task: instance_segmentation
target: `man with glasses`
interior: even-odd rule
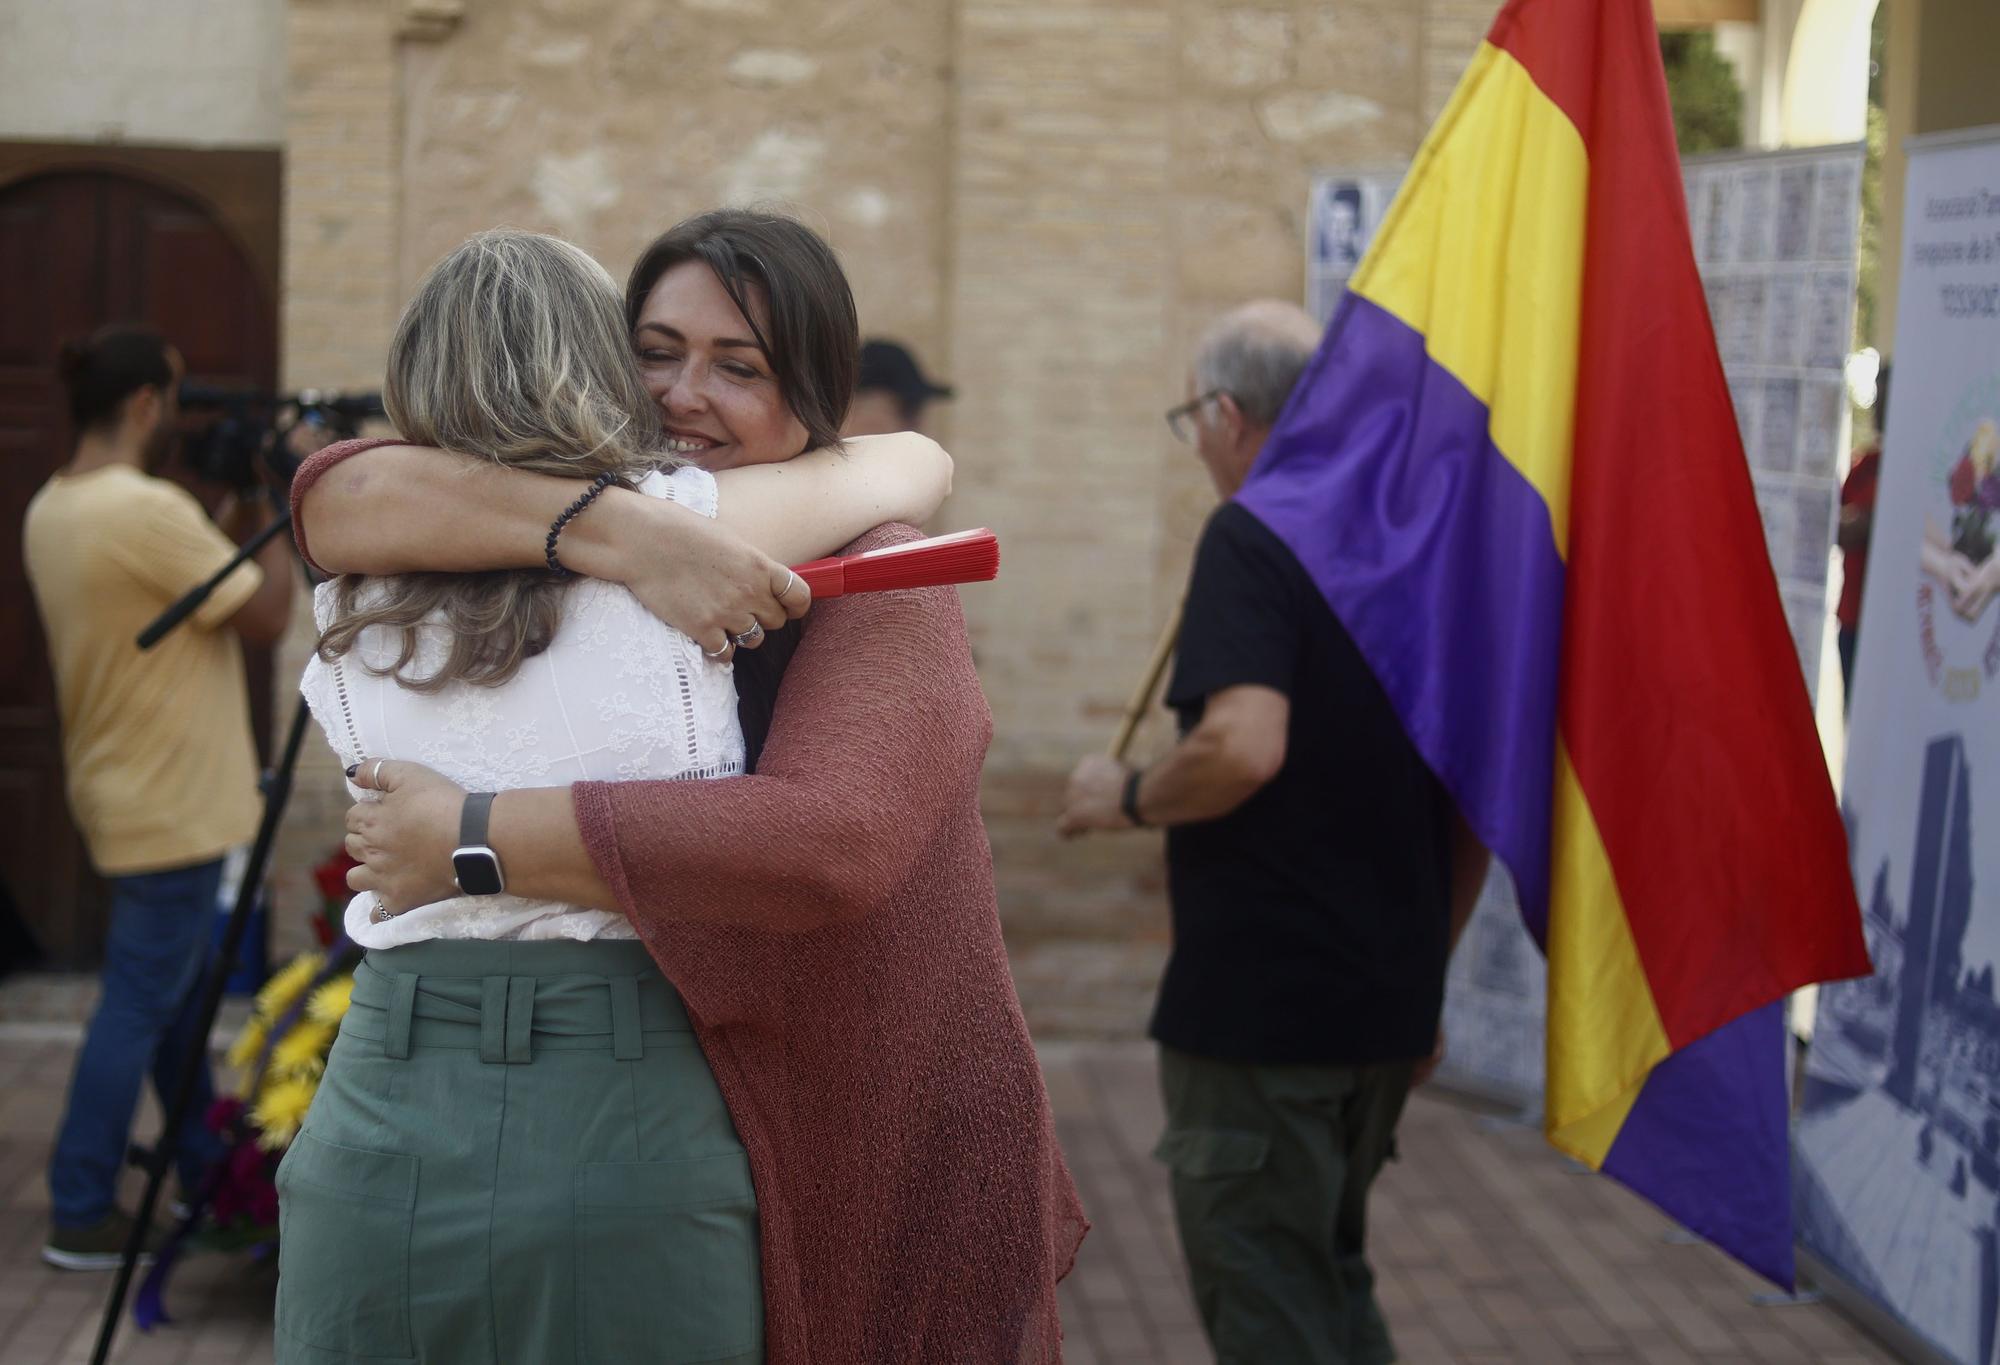
[[[1226,501],[1206,526],[1196,553],[1168,702],[1180,714],[1180,742],[1144,770],[1094,756],[1076,766],[1059,828],[1064,833],[1165,826],[1174,944],[1150,1028],[1159,1045],[1168,1127],[1155,1154],[1169,1166],[1177,1222],[1203,1324],[1221,1362],[1370,1365],[1395,1359],[1364,1251],[1367,1193],[1386,1157],[1408,1092],[1437,1061],[1446,957],[1477,896],[1487,858],[1413,745],[1363,657],[1289,549],[1241,505]],[[1175,435],[1193,446],[1225,500],[1242,485],[1319,341],[1319,327],[1297,306],[1265,300],[1228,313],[1200,341],[1185,402],[1166,414]]]

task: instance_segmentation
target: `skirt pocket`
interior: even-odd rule
[[[418,1172],[418,1158],[336,1145],[302,1132],[295,1137],[275,1177],[280,1199],[280,1278],[275,1316],[282,1360],[286,1340],[343,1358],[387,1362],[415,1360],[409,1305],[410,1250]]]
[[[579,1166],[576,1179],[577,1292],[580,1358],[584,1365],[694,1365],[698,1362],[754,1362],[762,1360],[763,1315],[755,1197],[746,1155],[739,1153],[679,1162],[595,1163]]]

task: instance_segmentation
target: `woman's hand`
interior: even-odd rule
[[[452,863],[466,791],[429,768],[407,761],[364,759],[347,772],[350,779],[361,788],[380,792],[380,800],[357,802],[346,811],[346,849],[361,865],[348,871],[348,886],[358,892],[372,892],[392,914],[458,896]]]
[[[614,554],[603,576],[621,583],[657,618],[688,635],[711,657],[726,660],[732,657],[740,636],[743,648],[756,648],[764,631],[774,631],[806,613],[811,603],[811,590],[788,568],[713,521],[664,500],[633,497],[618,500],[628,520],[604,529],[615,537]]]

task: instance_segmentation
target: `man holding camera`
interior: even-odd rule
[[[198,987],[210,950],[224,853],[253,837],[259,818],[258,776],[240,642],[274,643],[286,628],[293,594],[288,538],[279,537],[222,581],[203,605],[148,652],[138,649],[135,636],[168,606],[220,570],[268,513],[256,498],[240,499],[220,528],[185,489],[153,474],[174,441],[183,364],[176,350],[151,328],[116,324],[65,346],[58,364],[78,439],[73,458],[36,493],[25,516],[23,557],[49,646],[62,722],[66,781],[71,809],[94,863],[114,887],[100,998],[79,1053],[50,1168],[52,1226],[42,1259],[66,1270],[116,1267],[132,1223],[114,1199],[140,1087],[149,1071],[164,1104],[200,1020]],[[191,1186],[220,1146],[202,1124],[213,1093],[204,1063],[178,1150],[183,1188]]]

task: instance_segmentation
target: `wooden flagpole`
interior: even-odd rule
[[[1137,729],[1152,704],[1168,662],[1174,652],[1183,618],[1184,602],[1177,600],[1148,662],[1140,683],[1132,696],[1107,752],[1112,759],[1123,762]]]

